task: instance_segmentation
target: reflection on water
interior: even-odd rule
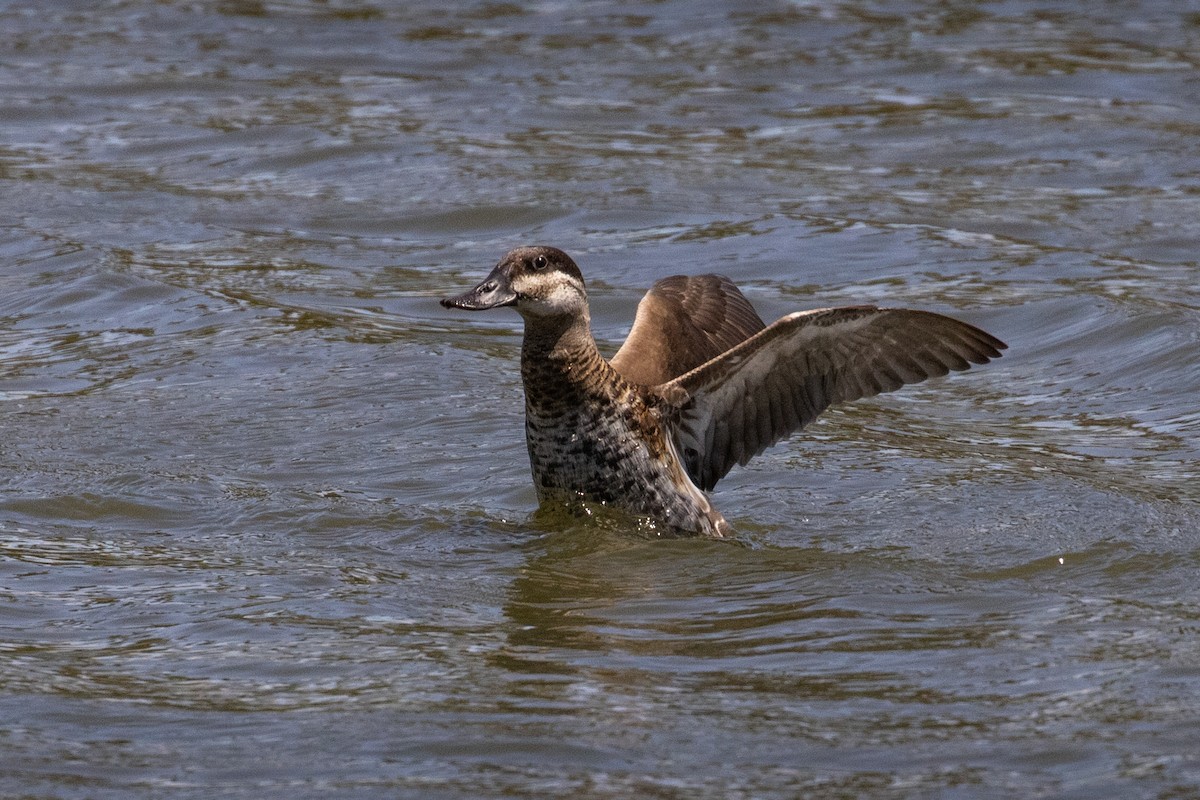
[[[1196,64],[1200,18],[1175,4],[1151,2],[1076,11],[1013,3],[790,4],[744,10],[709,4],[119,3],[90,8],[54,2],[0,9],[0,717],[0,795],[68,797],[400,797],[1189,796],[1200,790],[1195,733],[1200,427]],[[518,318],[443,313],[434,300],[479,279],[512,244],[552,242],[576,254],[589,282],[595,333],[610,353],[625,335],[641,292],[665,274],[719,270],[741,285],[765,318],[826,304],[877,303],[943,310],[997,333],[1012,349],[988,367],[833,412],[724,480],[715,498],[740,535],[736,542],[650,541],[615,522],[536,516],[522,435]]]

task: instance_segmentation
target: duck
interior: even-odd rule
[[[475,311],[513,307],[524,323],[519,369],[524,387],[526,443],[539,506],[610,507],[630,515],[656,536],[730,537],[732,528],[707,495],[729,471],[811,423],[824,409],[990,362],[1008,345],[976,326],[930,311],[857,305],[791,312],[768,326],[729,278],[713,274],[668,277],[656,282],[639,303],[629,335],[610,360],[602,355],[591,330],[588,297],[583,275],[571,256],[556,247],[537,245],[512,248],[478,286],[440,301],[445,308]]]

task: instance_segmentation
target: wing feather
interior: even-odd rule
[[[651,386],[664,383],[695,368],[727,351],[765,328],[764,323],[738,288],[726,276],[710,275],[674,276],[657,281],[640,303],[629,336],[609,363],[626,379],[633,383]]]
[[[703,489],[711,489],[735,463],[743,464],[772,444],[811,423],[828,405],[868,397],[999,357],[1006,344],[982,330],[946,316],[924,311],[859,306],[822,309],[788,315],[732,348],[657,388],[680,409],[672,429],[683,452],[690,448],[699,455],[688,463],[690,477]]]

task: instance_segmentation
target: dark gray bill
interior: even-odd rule
[[[509,288],[507,277],[498,266],[484,281],[472,289],[458,296],[442,299],[441,303],[444,307],[471,310],[483,310],[505,306],[515,305],[518,298],[516,293]]]

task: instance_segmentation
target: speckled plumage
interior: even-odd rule
[[[625,380],[600,354],[588,330],[577,323],[562,327],[545,322],[528,327],[522,348],[521,371],[526,393],[526,436],[534,483],[541,503],[586,500],[620,508],[664,526],[667,532],[682,531],[720,536],[729,529],[726,522],[684,472],[663,420],[676,410],[653,392]]]
[[[577,265],[559,249],[538,246],[514,249],[474,290],[442,301],[444,306],[474,310],[513,305],[526,321],[520,368],[526,394],[526,435],[533,476],[540,503],[595,501],[644,517],[660,533],[724,536],[730,528],[702,489],[710,489],[737,463],[742,464],[773,443],[804,427],[830,404],[866,397],[997,358],[1005,344],[982,330],[944,316],[921,311],[855,306],[793,313],[767,327],[732,283],[720,276],[673,277],[657,282],[641,303],[631,334],[611,363],[600,354],[591,333],[586,291]]]

